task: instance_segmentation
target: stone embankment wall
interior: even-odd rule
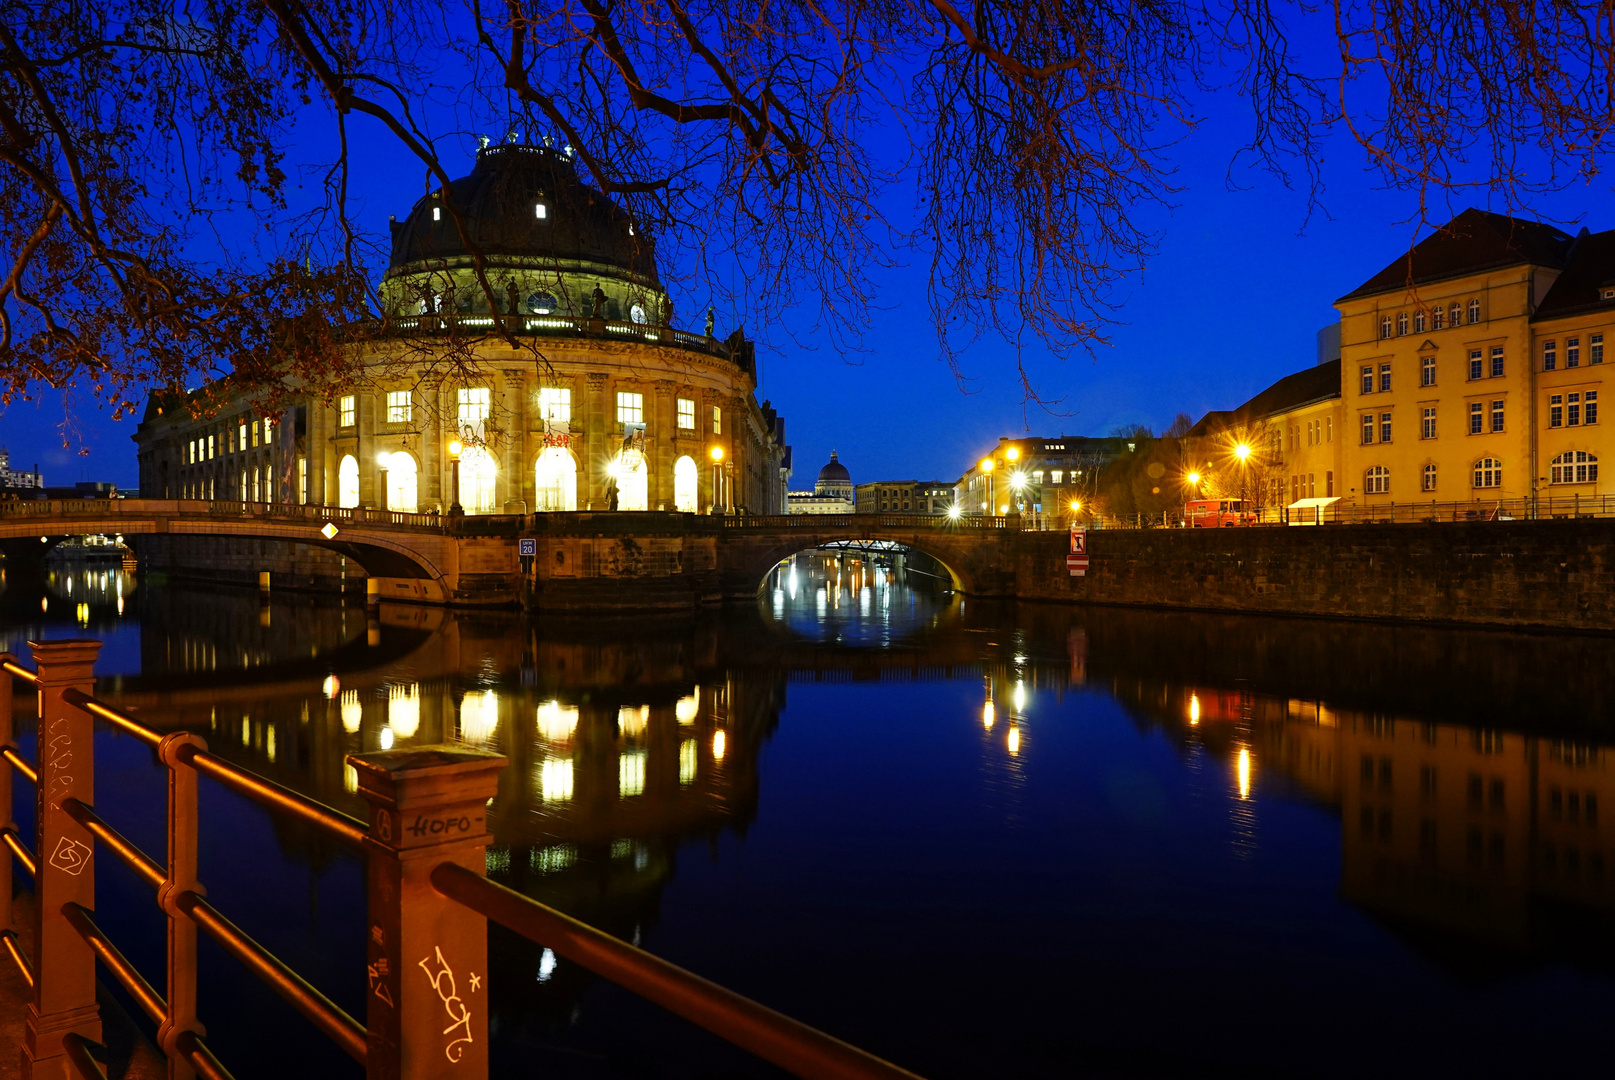
[[[1091,565],[1086,578],[1071,577],[1066,566],[1068,540],[1064,533],[1022,533],[1017,554],[1015,595],[1020,599],[1421,622],[1615,631],[1615,519],[1572,519],[1537,521],[1289,527],[1212,530],[1106,530],[1089,532]]]
[[[284,541],[161,535],[134,535],[125,538],[135,552],[141,572],[167,575],[175,579],[225,584],[258,585],[260,571],[271,571],[274,588],[336,590],[343,588],[365,590],[366,571],[357,561],[327,549]]]

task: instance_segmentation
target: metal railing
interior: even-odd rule
[[[517,314],[462,313],[458,314],[422,314],[393,316],[368,324],[371,331],[379,336],[410,336],[455,334],[478,337],[497,332],[548,337],[603,337],[629,340],[698,352],[725,360],[731,360],[731,351],[725,342],[714,337],[652,324],[618,320],[598,320],[553,314]]]
[[[844,514],[730,515],[720,518],[726,530],[776,531],[832,530],[865,527],[896,528],[922,528],[942,531],[1021,530],[1030,526],[1030,520],[1017,515],[999,516],[963,516],[954,518],[947,515],[872,513]]]
[[[488,1013],[475,972],[486,971],[489,918],[800,1077],[915,1080],[914,1075],[487,879],[485,807],[493,799],[504,757],[449,745],[348,756],[372,819],[367,824],[213,755],[200,735],[183,731],[162,734],[90,694],[99,641],[32,642],[37,672],[0,653],[0,796],[8,857],[0,857],[0,943],[34,994],[28,1021],[33,1066],[105,1080],[92,1052],[101,1032],[95,997],[95,966],[98,962],[153,1021],[173,1079],[232,1080],[206,1043],[198,1014],[197,941],[205,933],[365,1068],[366,1080],[485,1080],[488,1074]],[[198,783],[203,775],[277,814],[290,815],[363,854],[367,864],[367,971],[353,975],[365,984],[366,1023],[349,1015],[210,904],[200,881]],[[93,767],[73,767],[74,755],[92,755],[97,720],[152,747],[168,781],[165,860],[159,861],[126,839],[94,804]],[[160,989],[139,972],[96,924],[94,854],[110,851],[151,888],[168,924],[166,965]],[[24,760],[14,743],[13,681],[19,679],[38,691],[40,767]],[[35,882],[38,957],[26,956],[16,933],[11,884],[13,858]],[[13,773],[43,787],[33,851],[10,821]]]

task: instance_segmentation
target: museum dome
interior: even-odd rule
[[[848,470],[839,462],[836,452],[832,450],[829,462],[819,471],[815,485],[815,493],[821,495],[843,495],[850,497],[854,488]]]
[[[597,278],[660,293],[653,241],[638,231],[627,211],[578,178],[574,157],[564,149],[546,145],[499,144],[480,148],[471,174],[449,184],[452,203],[463,213],[471,240],[484,253],[491,283],[497,287],[509,270],[555,278],[565,288],[564,279],[580,275],[592,279],[584,296]],[[392,221],[392,247],[386,279],[390,282],[471,267],[471,257],[437,190],[419,200],[405,219]]]

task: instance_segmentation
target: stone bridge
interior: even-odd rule
[[[273,503],[126,499],[0,502],[0,549],[15,555],[42,550],[37,544],[76,535],[166,536],[272,541],[330,549],[354,561],[369,576],[371,592],[387,600],[466,605],[528,603],[552,611],[676,609],[754,598],[770,570],[792,554],[836,541],[877,540],[899,543],[927,553],[948,569],[957,591],[977,595],[1014,595],[1016,518],[950,520],[916,515],[883,515],[739,517],[655,512],[589,512],[522,515],[445,516]],[[517,553],[519,538],[534,539],[536,554],[526,566]]]

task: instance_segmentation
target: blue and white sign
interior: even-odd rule
[[[530,538],[522,538],[518,540],[519,546],[519,556],[536,556],[537,552],[537,544],[536,539]]]

